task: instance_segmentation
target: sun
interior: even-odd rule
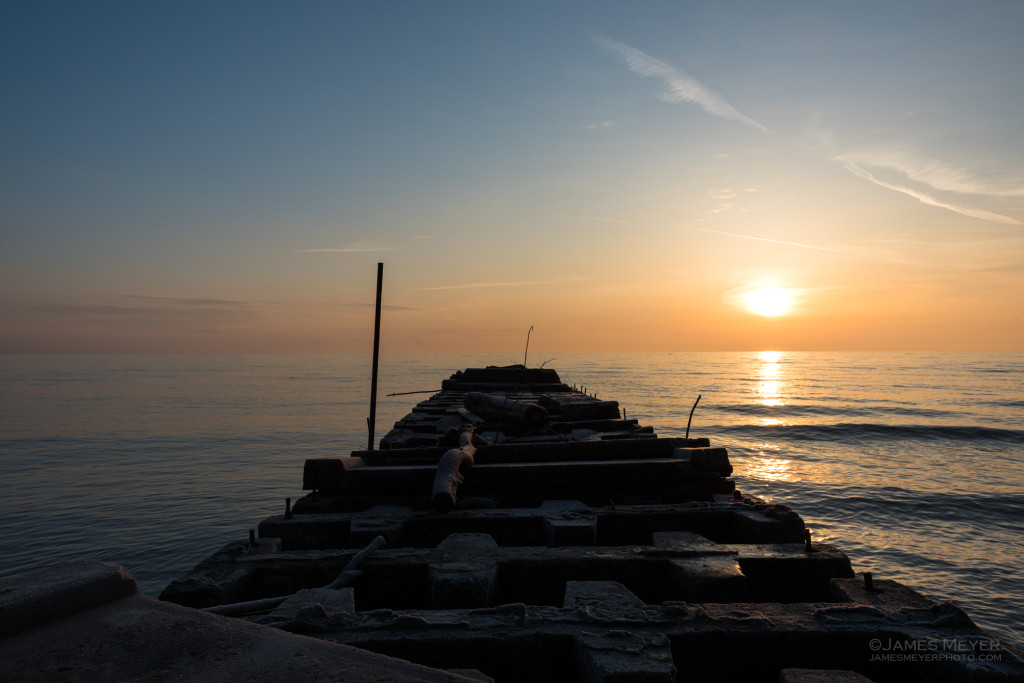
[[[780,288],[758,288],[747,293],[743,296],[746,307],[753,313],[767,317],[775,317],[783,315],[791,309],[793,298],[791,290]]]

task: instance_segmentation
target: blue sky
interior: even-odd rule
[[[1024,287],[1024,148],[1020,112],[1024,111],[1024,5],[1018,2],[784,3],[674,2],[586,3],[40,2],[2,5],[4,99],[0,164],[0,351],[151,351],[362,350],[377,260],[386,262],[391,350],[483,350],[517,348],[531,323],[552,348],[572,350],[820,348],[1021,348],[1020,293]],[[788,314],[768,320],[743,308],[743,295],[760,287],[785,288],[793,302]]]

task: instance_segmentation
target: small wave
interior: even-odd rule
[[[754,436],[761,438],[768,434],[796,441],[877,440],[887,441],[913,439],[920,440],[994,441],[1024,446],[1024,430],[1018,430],[976,426],[938,425],[893,425],[873,423],[839,423],[826,425],[748,425],[722,426],[714,429],[722,433]]]
[[[898,406],[852,407],[848,405],[836,406],[821,404],[800,404],[788,403],[779,405],[743,404],[728,404],[716,405],[713,409],[728,413],[778,417],[790,415],[810,415],[875,416],[901,415],[932,419],[953,417],[962,414],[952,411],[935,409],[913,408]]]
[[[758,415],[770,415],[774,416],[785,415],[868,415],[875,411],[865,409],[845,407],[841,408],[824,405],[808,405],[786,404],[776,406],[745,403],[741,404],[721,404],[714,406],[714,410],[728,413]]]
[[[1000,401],[990,401],[982,402],[982,405],[986,405],[990,406],[999,407],[1024,408],[1024,400],[1002,400]]]

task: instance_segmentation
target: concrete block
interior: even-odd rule
[[[803,538],[803,523],[790,520],[771,517],[758,510],[748,510],[738,509],[733,511],[733,522],[734,542],[743,543],[774,543],[801,542]]]
[[[871,679],[857,672],[842,670],[824,670],[792,668],[782,670],[779,679],[780,683],[873,683]]]
[[[597,516],[590,507],[580,501],[570,500],[547,500],[541,506],[543,517],[543,529],[545,544],[550,547],[573,546],[595,546],[597,534]]]
[[[478,608],[488,607],[493,594],[497,576],[497,564],[493,562],[452,562],[429,565],[429,577],[431,588],[431,604],[434,609]]]
[[[669,574],[670,594],[672,599],[701,603],[732,602],[741,602],[746,600],[748,593],[747,579],[742,572],[734,556],[724,555],[706,556],[671,560]]]
[[[719,554],[724,555],[736,555],[738,551],[727,546],[720,545],[702,535],[687,531],[669,531],[665,532],[653,532],[652,537],[653,545],[657,550],[662,551],[676,557],[693,557]]]
[[[733,469],[728,457],[727,449],[719,447],[713,448],[688,448],[684,447],[675,449],[673,457],[679,459],[688,460],[694,470],[705,472],[715,472],[723,476],[732,475]]]
[[[472,681],[477,681],[483,683],[495,683],[493,678],[476,669],[467,669],[458,668],[454,669],[446,669],[445,671],[454,675],[461,676]]]
[[[258,539],[255,547],[248,551],[248,555],[271,555],[280,552],[281,548],[281,538],[264,538],[262,537]]]
[[[673,683],[676,679],[676,669],[673,662],[669,639],[663,635],[646,635],[617,630],[600,633],[582,632],[576,636],[576,654],[583,678],[587,683]]]
[[[137,584],[123,567],[92,560],[83,560],[58,565],[54,567],[27,574],[19,575],[0,580],[0,637],[6,637],[139,592]]]
[[[645,603],[618,581],[567,581],[563,603],[565,609],[578,609],[609,618],[645,618]]]
[[[481,608],[490,605],[497,579],[497,563],[493,558],[493,552],[499,548],[491,535],[472,533],[449,534],[438,546],[442,561],[429,564],[428,570],[431,589],[431,603],[434,609]]]
[[[339,589],[314,588],[300,590],[286,600],[271,613],[272,616],[283,617],[295,617],[310,607],[319,606],[320,609],[313,612],[317,616],[327,616],[331,614],[343,612],[354,613],[355,609],[354,589],[350,587]]]
[[[357,518],[352,518],[349,535],[349,548],[362,548],[369,544],[378,535],[383,536],[388,543],[388,547],[399,547],[403,544],[401,536],[402,528],[405,522],[412,514],[412,509],[408,507],[388,505],[376,505],[362,512]]]

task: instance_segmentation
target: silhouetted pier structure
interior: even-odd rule
[[[229,544],[163,591],[162,600],[239,615],[247,620],[482,679],[548,681],[811,680],[829,670],[844,680],[902,681],[907,680],[1024,681],[1021,654],[981,631],[955,603],[934,601],[896,582],[855,576],[848,557],[834,546],[813,542],[801,517],[788,508],[737,492],[727,451],[702,438],[664,438],[620,413],[618,405],[564,384],[554,370],[514,366],[471,369],[456,373],[381,439],[379,449],[353,452],[349,457],[306,460],[303,477],[305,496],[259,525],[259,536]]]

